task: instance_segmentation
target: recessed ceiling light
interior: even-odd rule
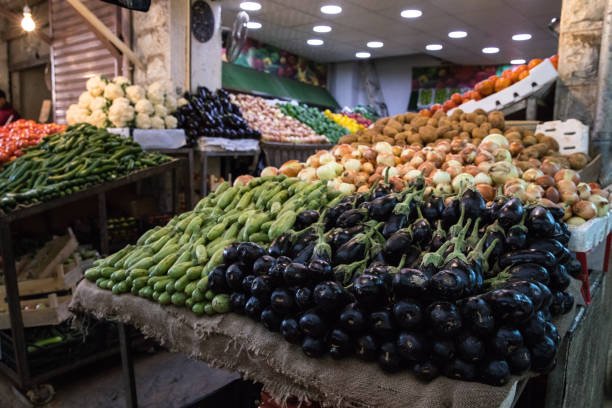
[[[247,28],[257,30],[255,29],[260,29],[262,26],[262,24],[258,22],[254,21],[250,21],[246,23]]]
[[[367,43],[367,47],[372,48],[380,48],[384,46],[384,43],[379,41],[371,41]]]
[[[368,52],[358,52],[354,55],[358,58],[362,58],[364,59],[366,58],[370,58],[371,54]]]
[[[482,49],[482,52],[486,54],[494,54],[499,52],[500,51],[499,48],[495,47],[486,47]]]
[[[245,1],[240,4],[240,8],[244,10],[251,11],[256,11],[260,10],[262,6],[261,5],[260,3],[251,1]]]
[[[324,41],[320,39],[308,39],[307,42],[308,45],[315,46],[319,46],[324,44]]]
[[[417,18],[421,16],[423,14],[421,10],[415,9],[405,9],[407,10],[403,10],[400,15],[404,18]]]
[[[313,26],[313,31],[320,33],[327,33],[331,31],[332,29],[330,26],[324,25]]]
[[[510,64],[514,65],[518,65],[525,64],[526,62],[526,60],[524,59],[514,59],[510,61]]]
[[[443,46],[440,44],[427,44],[425,48],[430,51],[437,51],[443,49]]]
[[[342,12],[342,8],[340,6],[334,5],[325,5],[320,8],[320,11],[325,14],[338,14]]]
[[[464,38],[468,36],[467,32],[463,31],[453,31],[448,33],[448,37],[453,38]]]
[[[524,41],[528,40],[532,38],[532,34],[528,34],[524,33],[526,34],[516,34],[512,36],[512,39],[515,41]]]

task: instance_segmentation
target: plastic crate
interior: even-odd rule
[[[262,152],[265,154],[267,166],[279,167],[284,163],[290,160],[297,160],[304,163],[308,157],[320,150],[327,150],[334,146],[330,144],[298,144],[284,143],[262,142],[260,144]]]
[[[540,124],[536,129],[536,133],[542,133],[555,139],[559,144],[559,150],[562,154],[567,155],[580,152],[588,155],[589,149],[589,127],[578,120],[574,119],[569,119],[566,121],[551,121]]]

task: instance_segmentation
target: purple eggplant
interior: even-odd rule
[[[516,324],[520,324],[529,320],[534,313],[534,307],[532,301],[524,294],[515,290],[509,289],[499,289],[488,293],[485,296],[487,303],[490,304],[496,318],[501,321]]]
[[[307,287],[303,287],[305,288],[300,288],[296,290],[295,297],[295,302],[299,309],[304,311],[314,307],[314,302],[311,289]]]
[[[511,375],[509,364],[504,360],[492,360],[488,361],[481,365],[480,370],[480,378],[484,383],[495,386],[501,386],[507,384],[510,379]]]
[[[387,340],[393,338],[395,331],[395,327],[391,313],[386,310],[382,310],[370,313],[369,318],[370,332],[377,336],[378,338]]]
[[[430,326],[437,335],[444,337],[449,337],[459,332],[463,327],[463,322],[460,314],[457,308],[453,303],[442,301],[437,301],[429,305],[427,309],[426,315]]]
[[[333,329],[329,336],[328,342],[329,352],[333,359],[340,359],[349,356],[352,352],[352,347],[351,340],[348,334],[343,331],[339,329]]]
[[[247,267],[246,265],[240,262],[236,262],[228,267],[225,273],[226,281],[229,288],[235,291],[242,291],[242,282],[246,275]]]
[[[476,377],[476,369],[474,365],[459,359],[455,359],[448,362],[444,368],[444,373],[447,377],[458,380],[467,381],[473,381]]]
[[[348,304],[345,308],[339,317],[339,324],[341,328],[345,331],[349,333],[355,334],[363,332],[367,326],[365,318],[363,312],[359,308],[357,304]]]
[[[548,321],[546,323],[546,336],[553,340],[557,346],[558,346],[561,340],[561,338],[559,334],[558,333],[557,329],[552,322]]]
[[[546,334],[546,321],[544,317],[542,312],[538,312],[530,319],[526,322],[521,325],[520,330],[526,344],[530,345],[536,342],[543,336]]]
[[[442,270],[433,275],[430,281],[430,288],[433,295],[437,298],[444,300],[456,300],[462,297],[468,286],[468,283],[466,278],[456,270]]]
[[[367,361],[371,361],[377,358],[377,344],[374,338],[370,335],[365,335],[356,339],[354,347],[354,351],[357,357],[363,360]]]
[[[582,266],[580,262],[575,258],[573,256],[567,260],[565,264],[566,270],[570,276],[571,276],[575,279],[579,279],[581,277],[582,271]]]
[[[253,296],[251,296],[247,301],[244,306],[245,314],[249,317],[254,320],[259,321],[262,312],[264,308],[260,300]]]
[[[502,227],[507,230],[512,226],[521,222],[524,213],[524,209],[521,200],[517,198],[512,198],[505,203],[500,209],[498,214],[497,219]]]
[[[332,266],[328,262],[321,260],[313,260],[308,264],[309,276],[310,281],[314,284],[317,284],[324,281],[332,280],[333,276],[333,270]]]
[[[426,361],[428,358],[430,349],[430,345],[427,339],[424,335],[417,332],[401,332],[398,337],[396,343],[397,350],[400,356],[407,361],[412,362],[419,362]]]
[[[208,278],[208,288],[215,293],[229,293],[230,289],[227,283],[225,273],[226,275],[226,266],[222,264],[218,266],[209,273]]]
[[[501,268],[505,268],[512,265],[531,263],[538,264],[546,268],[553,268],[556,262],[553,254],[548,251],[535,250],[531,249],[524,249],[504,254],[499,258],[498,263]]]
[[[548,286],[553,290],[557,290],[562,291],[568,288],[570,284],[570,277],[567,273],[564,265],[559,263],[550,271],[550,282]]]
[[[459,220],[460,216],[460,199],[453,199],[445,206],[441,214],[441,218],[444,228],[447,229],[454,225],[456,225]]]
[[[538,282],[536,282],[536,284],[540,289],[542,293],[542,304],[539,309],[548,308],[551,306],[552,302],[552,297],[553,299],[552,293],[546,284]]]
[[[460,201],[460,209],[465,209],[465,213],[466,217],[473,219],[479,218],[484,212],[486,208],[485,202],[480,192],[476,189],[467,189],[462,195]]]
[[[547,251],[553,254],[556,258],[557,262],[564,263],[570,258],[571,254],[568,248],[555,239],[549,239],[537,239],[529,243],[528,248],[531,249],[543,251]]]
[[[294,294],[290,292],[286,289],[277,289],[272,292],[270,299],[270,305],[273,310],[280,315],[285,316],[290,314],[295,310],[295,305]]]
[[[300,328],[303,333],[307,336],[316,338],[320,338],[326,333],[327,327],[324,321],[318,314],[312,311],[306,313],[300,318],[299,323]]]
[[[485,209],[483,216],[485,223],[490,224],[494,222],[498,218],[499,212],[502,207],[509,199],[503,196],[499,196],[488,205]]]
[[[528,370],[531,366],[531,354],[528,348],[524,347],[520,347],[510,354],[505,358],[509,366],[511,373],[515,375],[519,375],[523,373]]]
[[[308,283],[309,274],[309,270],[305,265],[301,263],[293,262],[285,267],[283,274],[284,282],[289,286],[302,286]]]
[[[323,341],[317,338],[305,337],[302,343],[302,350],[307,357],[314,358],[318,358],[324,355],[325,351],[325,346]]]
[[[257,259],[265,254],[264,249],[259,245],[255,243],[251,242],[244,242],[239,245],[237,250],[240,261],[250,266],[252,266]]]
[[[266,308],[261,312],[260,320],[265,327],[270,331],[277,332],[279,331],[282,320],[281,316],[279,315],[270,308]]]
[[[382,197],[376,198],[372,200],[368,212],[369,217],[377,221],[386,221],[391,215],[397,203],[397,199],[394,194],[389,194]]]
[[[467,326],[476,333],[487,336],[495,330],[495,321],[492,309],[485,300],[479,297],[469,297],[462,305],[462,315]]]
[[[342,287],[334,281],[327,281],[317,285],[314,289],[313,296],[315,304],[323,310],[327,312],[337,312],[343,306],[344,296]]]
[[[353,293],[359,304],[368,309],[378,308],[384,305],[387,300],[387,289],[385,284],[381,278],[376,275],[362,274],[354,279],[352,289]]]
[[[287,232],[282,234],[278,237],[272,241],[267,251],[270,256],[275,257],[283,256],[289,254],[291,246],[291,232]]]
[[[422,381],[429,382],[438,377],[440,373],[439,369],[435,363],[430,360],[426,360],[428,361],[420,362],[416,363],[413,367],[413,371],[416,377]]]
[[[230,295],[229,300],[230,310],[235,313],[242,314],[245,312],[245,306],[247,299],[246,294],[242,293],[235,292]]]
[[[412,232],[412,236],[413,242],[422,248],[426,247],[430,242],[432,238],[432,231],[430,223],[424,218],[419,218],[411,224],[410,228]]]
[[[531,370],[540,373],[547,373],[554,367],[557,348],[555,342],[547,336],[542,336],[539,341],[530,347],[531,357]]]
[[[396,301],[393,307],[393,315],[398,326],[403,329],[412,330],[420,326],[423,321],[423,311],[420,305],[415,301],[408,299]]]
[[[346,211],[341,214],[336,221],[336,226],[342,228],[350,228],[355,226],[363,220],[365,215],[363,210],[358,209],[353,209]]]
[[[431,223],[433,223],[438,220],[441,216],[442,212],[444,208],[444,199],[441,197],[431,196],[429,199],[422,203],[421,208],[422,215]]]
[[[533,208],[529,214],[526,224],[531,234],[534,234],[541,237],[546,237],[550,235],[554,230],[555,224],[555,220],[552,215],[547,208],[539,206]]]
[[[224,248],[223,253],[223,263],[227,265],[230,265],[234,263],[239,260],[238,252],[238,248],[240,244],[240,242],[235,242],[231,244]]]
[[[265,304],[263,305],[268,305],[271,293],[273,289],[272,280],[269,276],[257,276],[253,281],[251,285],[251,295],[259,300]]]
[[[430,285],[430,278],[419,269],[403,268],[397,272],[393,278],[392,286],[394,295],[399,299],[406,297],[411,297],[418,298],[426,294]]]
[[[431,358],[436,362],[443,365],[454,359],[456,355],[456,351],[454,343],[450,340],[446,339],[436,339],[432,342],[431,349]]]
[[[481,339],[474,335],[467,333],[460,336],[456,344],[456,348],[458,357],[464,361],[470,363],[478,363],[482,361],[485,357],[486,353],[486,348],[484,343]]]
[[[509,228],[505,238],[505,243],[508,248],[514,251],[515,250],[523,249],[527,243],[527,237],[526,228],[520,225],[516,225]]]
[[[515,281],[506,285],[505,288],[517,291],[527,296],[532,302],[535,310],[539,310],[544,302],[544,295],[540,287],[535,283],[528,281]]]
[[[494,336],[489,339],[489,346],[488,348],[489,352],[498,357],[505,358],[509,355],[517,350],[518,348],[523,346],[523,338],[519,330],[511,327],[502,326],[495,332]]]
[[[319,213],[315,210],[306,210],[301,212],[297,215],[296,220],[294,227],[295,230],[301,230],[313,224],[319,220]]]
[[[303,336],[298,323],[295,319],[291,318],[287,318],[281,322],[280,328],[280,332],[287,341],[293,344],[301,344]]]
[[[382,234],[386,239],[390,238],[393,234],[407,226],[407,217],[403,214],[392,214],[389,218],[383,227]]]
[[[400,371],[402,367],[402,362],[397,347],[394,342],[386,342],[381,345],[378,360],[379,365],[383,370],[391,373]]]
[[[517,265],[511,267],[506,271],[509,276],[509,281],[520,281],[539,282],[546,285],[550,282],[550,276],[546,268],[540,265],[533,263],[525,263]],[[504,274],[502,272],[500,275]]]

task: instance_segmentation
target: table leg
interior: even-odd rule
[[[208,162],[206,153],[202,153],[202,170],[201,174],[202,182],[202,197],[206,197],[207,193],[207,170]]]
[[[9,224],[4,222],[0,222],[0,239],[3,261],[3,268],[11,327],[11,331],[16,363],[17,373],[22,387],[29,385],[30,375],[29,367],[27,359],[24,328],[19,296],[16,267],[14,255],[12,238]]]
[[[127,337],[126,328],[123,323],[118,323],[118,328],[123,374],[123,379],[126,395],[126,408],[136,408],[138,405],[133,362],[129,340]]]
[[[606,239],[605,250],[603,268],[603,273],[607,272],[609,268],[610,255],[612,243],[612,231],[607,237]]]
[[[194,154],[191,148],[188,153],[188,178],[189,176],[188,185],[188,189],[187,200],[189,208],[187,210],[192,210],[195,204],[194,199]]]
[[[576,254],[577,258],[581,264],[582,268],[580,279],[582,282],[582,286],[581,290],[584,300],[588,306],[591,302],[590,286],[589,277],[588,267],[586,253],[582,252],[577,252]]]
[[[101,254],[105,256],[109,254],[109,248],[108,225],[107,218],[106,197],[104,192],[98,194],[98,216],[99,220],[100,240],[100,248]]]

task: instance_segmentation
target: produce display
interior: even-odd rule
[[[278,106],[271,104],[264,99],[259,97],[243,94],[232,95],[231,96],[232,102],[240,107],[246,120],[251,127],[261,132],[263,141],[271,142],[294,143],[319,144],[327,143],[327,138],[317,133],[310,127],[304,124],[291,116],[284,114]]]
[[[64,131],[66,126],[53,123],[47,124],[39,124],[33,121],[21,119],[4,126],[0,126],[0,167],[5,163],[15,159],[23,154],[22,149],[36,145],[41,141],[43,137],[56,133]]]
[[[575,299],[566,290],[571,282],[568,272],[576,277],[580,272],[580,264],[566,247],[570,234],[560,209],[524,205],[519,199],[500,196],[488,205],[476,189],[468,189],[456,196],[423,198],[425,186],[422,177],[401,193],[393,193],[389,185],[381,184],[370,192],[349,196],[321,212],[305,211],[299,214],[294,230],[282,234],[272,242],[267,251],[252,242],[235,242],[223,251],[223,263],[208,274],[208,286],[215,294],[229,296],[229,309],[262,323],[270,331],[281,333],[287,341],[299,345],[306,356],[316,358],[329,353],[335,360],[352,356],[368,361],[377,361],[383,370],[391,372],[411,369],[418,378],[428,382],[440,375],[466,381],[479,381],[492,385],[505,385],[512,375],[528,372],[547,373],[554,367],[560,338],[550,317],[570,312]]]
[[[134,142],[88,124],[80,124],[67,127],[66,131],[45,137],[37,146],[24,149],[24,154],[5,167],[0,172],[0,210],[7,212],[19,205],[27,205],[45,201],[72,193],[96,184],[148,167],[157,165],[172,159],[161,154],[144,152],[140,146]]]
[[[220,89],[213,93],[208,88],[199,86],[195,94],[186,93],[184,96],[187,103],[181,105],[176,114],[178,121],[179,127],[184,129],[190,144],[194,145],[199,137],[221,137],[231,139],[258,139],[262,136],[259,131],[249,127],[239,107],[232,103],[226,90]]]
[[[520,81],[529,76],[531,70],[542,62],[542,59],[533,59],[527,64],[518,65],[512,69],[508,69],[503,72],[501,76],[493,75],[486,79],[477,83],[473,90],[467,91],[462,94],[454,93],[450,99],[441,104],[433,104],[430,109],[425,109],[420,112],[430,117],[434,113],[440,110],[446,112],[471,100],[477,101],[485,97],[500,91]],[[558,64],[558,55],[548,58],[556,69]]]
[[[351,119],[354,119],[357,123],[357,124],[361,125],[365,128],[369,127],[374,122],[371,120],[366,118],[359,113],[353,112],[343,112],[344,115]]]
[[[284,114],[292,117],[307,125],[317,133],[325,136],[329,142],[329,143],[336,144],[340,138],[348,133],[347,129],[339,125],[334,121],[326,116],[314,107],[308,107],[304,105],[280,104],[278,106]]]
[[[176,93],[170,81],[157,81],[150,84],[146,89],[138,85],[132,85],[126,77],[120,76],[110,80],[104,76],[97,75],[91,77],[86,83],[87,91],[82,93],[79,97],[78,103],[70,106],[66,113],[66,119],[69,125],[80,123],[87,123],[100,128],[108,127],[123,128],[158,129],[177,128],[177,119],[171,114],[176,111],[178,102],[176,97]]]
[[[402,189],[405,181],[411,181],[423,174],[428,187],[426,195],[456,193],[467,185],[475,185],[488,202],[492,200],[500,188],[504,195],[519,198],[529,203],[541,202],[548,206],[561,206],[565,211],[565,218],[570,225],[579,225],[592,217],[608,215],[610,195],[596,183],[581,183],[578,171],[588,164],[590,158],[581,152],[565,156],[560,154],[558,143],[551,137],[518,128],[506,128],[502,112],[464,114],[457,110],[450,116],[438,111],[432,118],[410,114],[381,119],[363,133],[343,137],[340,142],[354,142],[335,146],[329,151],[320,151],[309,157],[305,163],[287,162],[293,168],[300,169],[297,177],[305,181],[326,180],[330,186],[347,194],[366,191],[389,170],[390,181],[398,189]],[[401,146],[379,141],[372,146],[360,144],[369,132],[385,132],[390,135],[403,118],[410,122],[404,124],[414,144]],[[269,167],[262,170],[262,175],[276,174],[277,168]],[[422,148],[423,136],[428,145]],[[385,140],[385,135],[373,140]]]
[[[326,116],[334,121],[339,125],[347,129],[352,133],[359,132],[357,131],[365,129],[364,125],[361,124],[356,120],[346,115],[339,113],[332,113],[328,108],[322,113]]]
[[[130,292],[136,295],[154,300],[160,303],[187,307],[198,315],[228,312],[230,300],[226,294],[215,295],[211,290],[209,276],[223,260],[223,253],[226,246],[238,240],[251,242],[242,255],[250,258],[264,254],[258,243],[265,246],[302,221],[298,215],[305,211],[316,212],[327,204],[334,205],[341,200],[342,195],[326,187],[325,183],[309,183],[282,176],[256,178],[246,177],[238,178],[232,187],[225,181],[216,191],[199,202],[195,209],[172,219],[165,227],[156,227],[147,232],[133,245],[129,245],[113,255],[95,262],[95,267],[86,271],[85,277],[94,282],[101,288],[111,290],[116,294]]]
[[[354,113],[357,113],[361,115],[365,118],[373,122],[375,122],[379,118],[377,113],[375,109],[371,106],[367,105],[368,106],[362,105],[357,105],[353,110]]]

